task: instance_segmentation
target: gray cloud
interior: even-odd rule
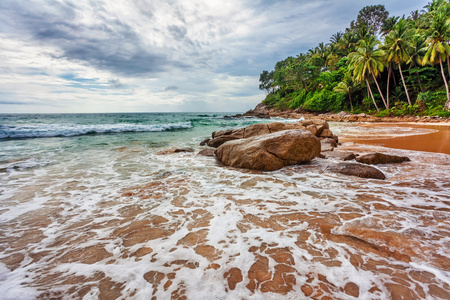
[[[123,88],[125,85],[122,83],[121,83],[120,79],[111,79],[109,80],[108,81],[109,85],[114,88]]]
[[[0,92],[0,104],[12,111],[15,105],[32,102],[35,106],[21,105],[29,110],[46,112],[46,103],[52,103],[63,111],[101,111],[106,108],[110,110],[163,110],[165,106],[172,111],[183,110],[239,111],[252,108],[265,97],[258,89],[258,78],[262,70],[271,70],[277,61],[302,53],[322,42],[327,42],[332,34],[344,30],[362,7],[374,4],[371,0],[277,0],[200,0],[196,1],[166,0],[64,0],[0,0]],[[398,0],[385,3],[391,15],[409,14],[410,10],[421,9],[430,0]]]
[[[179,89],[177,86],[176,86],[170,85],[172,86],[168,86],[163,90],[166,91],[175,91]]]
[[[8,17],[4,22],[13,30],[20,30],[24,33],[29,34],[32,38],[41,42],[50,44],[61,50],[60,58],[79,61],[86,64],[122,75],[135,76],[145,75],[162,72],[172,67],[185,68],[186,64],[171,59],[159,49],[155,50],[143,44],[142,39],[131,26],[117,19],[108,18],[104,7],[100,6],[95,7],[95,20],[94,24],[83,23],[79,17],[82,13],[81,8],[69,3],[62,4],[58,2],[43,3],[39,8],[31,6],[24,2],[7,2],[3,4],[8,12]],[[171,29],[180,36],[183,32],[182,28]]]

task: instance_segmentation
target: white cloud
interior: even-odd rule
[[[192,0],[141,0],[129,1],[51,0],[34,2],[5,0],[0,5],[0,108],[1,112],[74,112],[131,111],[243,111],[253,107],[265,97],[258,89],[259,73],[264,69],[272,69],[276,61],[306,51],[320,42],[327,42],[331,34],[344,29],[364,5],[374,4],[367,1],[346,0],[336,1],[326,0],[306,1]],[[409,7],[404,13],[421,8],[427,1],[418,1],[415,5],[410,1],[400,0]],[[398,10],[397,2],[393,7]]]

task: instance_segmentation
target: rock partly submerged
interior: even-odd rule
[[[286,130],[229,141],[218,147],[216,151],[216,155],[218,159],[228,166],[257,170],[268,171],[274,171],[286,166],[309,161],[318,156],[321,148],[319,139],[306,129],[293,129]]]
[[[352,152],[344,151],[328,151],[330,152],[321,153],[323,154],[325,158],[330,158],[345,161],[356,159],[356,155]]]
[[[383,180],[386,179],[385,174],[376,168],[371,166],[366,165],[357,163],[339,163],[328,167],[328,170],[332,172],[341,174],[355,176],[363,178],[370,178]]]
[[[363,155],[357,158],[356,161],[361,163],[374,165],[379,164],[401,163],[406,161],[410,161],[409,157],[403,156],[398,156],[385,154],[377,152],[375,153],[374,153]]]

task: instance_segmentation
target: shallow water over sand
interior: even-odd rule
[[[359,143],[374,145],[380,145],[386,147],[400,149],[422,151],[450,154],[450,125],[408,124],[365,124],[361,127],[369,127],[381,131],[385,128],[384,135],[380,135],[375,138],[369,136],[362,137],[360,136],[343,139],[349,141],[355,141]],[[405,135],[406,132],[410,132],[410,135]],[[399,136],[395,135],[400,132]]]
[[[385,181],[347,177],[328,172],[326,167],[337,162],[332,160],[316,159],[308,164],[288,167],[276,172],[254,172],[221,166],[214,158],[198,156],[194,153],[156,154],[159,150],[138,141],[121,146],[92,147],[82,152],[74,152],[61,163],[25,166],[29,159],[13,163],[1,173],[0,218],[0,290],[6,299],[64,298],[83,299],[300,299],[307,297],[318,299],[450,299],[450,190],[450,155],[391,149],[377,146],[346,143],[341,148],[362,154],[375,151],[409,156],[412,161],[403,164],[378,166],[388,176]],[[344,137],[354,134],[353,125],[335,125],[334,130]],[[186,143],[198,150],[201,136]]]

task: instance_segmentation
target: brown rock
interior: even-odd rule
[[[346,175],[357,176],[363,178],[369,178],[380,179],[384,180],[386,177],[381,171],[376,168],[369,166],[356,163],[339,163],[339,164],[332,166],[328,168],[332,172]]]
[[[215,156],[215,149],[204,149],[200,151],[199,151],[197,155],[205,156],[209,156],[210,157]]]
[[[298,123],[287,123],[275,122],[271,122],[273,123],[268,123],[267,125],[269,129],[270,133],[272,133],[284,130],[299,129],[304,129],[304,127],[302,124]]]
[[[326,152],[333,151],[336,146],[337,148],[337,144],[335,140],[331,138],[327,138],[320,140],[321,144],[321,150],[322,152]]]
[[[332,137],[334,136],[331,130],[329,129],[322,129],[324,130],[320,133],[320,137],[330,138],[334,138]]]
[[[230,141],[220,146],[216,151],[216,155],[225,165],[234,167],[268,171],[276,170],[288,165],[309,161],[320,154],[320,143],[318,139],[307,130],[286,130],[278,132],[249,138],[240,140]]]
[[[313,122],[313,120],[303,120],[305,121],[301,121],[298,123],[303,125],[302,126],[306,127],[310,125],[311,125],[315,124]]]
[[[195,150],[189,147],[185,147],[187,148],[173,148],[167,149],[157,152],[158,155],[167,155],[171,154],[178,153],[195,152],[193,151]]]
[[[194,152],[195,150],[189,147],[185,147],[187,148],[180,148],[174,149],[174,153],[190,152]]]
[[[309,125],[305,128],[308,130],[314,135],[317,136],[317,131],[318,133],[317,127],[314,125]]]
[[[327,152],[323,154],[326,158],[332,158],[344,161],[352,160],[356,158],[355,154],[351,152],[335,151],[331,151],[333,152]]]
[[[363,155],[357,158],[356,161],[366,164],[381,164],[396,163],[400,163],[406,161],[410,161],[409,157],[404,157],[385,154],[376,152],[371,154]]]
[[[240,139],[244,137],[244,128],[239,128],[241,129],[235,129],[223,131],[213,132],[212,135],[212,139],[206,143],[208,146],[216,148],[222,144],[228,141],[233,140]]]
[[[268,125],[263,123],[258,123],[249,126],[245,128],[243,137],[245,138],[262,135],[269,134],[270,132]]]
[[[198,145],[203,146],[207,145],[207,143],[212,139],[208,138],[204,140]]]
[[[317,136],[321,136],[322,132],[326,129],[328,129],[325,125],[321,124],[322,125],[316,125],[317,130],[316,135]]]

